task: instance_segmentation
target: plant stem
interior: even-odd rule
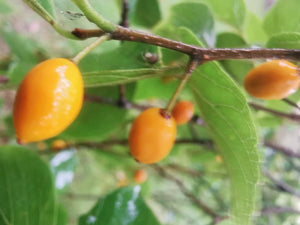
[[[300,122],[300,115],[298,114],[294,114],[286,113],[274,110],[255,103],[254,102],[250,102],[249,105],[253,108],[257,110],[261,110],[269,113],[278,117],[286,118],[297,122]]]
[[[167,113],[171,113],[172,110],[181,91],[189,79],[192,73],[196,68],[199,64],[199,60],[197,59],[191,58],[189,62],[189,64],[185,73],[184,76],[179,84],[176,89],[165,110]]]
[[[118,26],[116,30],[111,33],[111,39],[117,40],[130,41],[150,44],[174,50],[188,55],[192,57],[196,56],[200,58],[202,57],[202,63],[215,60],[238,59],[282,59],[300,61],[300,49],[261,49],[221,48],[203,48],[194,45],[190,45],[177,41],[150,34],[137,31],[131,29]],[[104,35],[102,34],[106,33],[101,30],[91,30],[79,29],[77,28],[71,32],[79,38],[82,39]]]
[[[99,14],[96,12],[88,0],[73,0],[73,1],[81,10],[87,18],[90,21],[94,23],[101,29],[106,32],[113,32],[117,27],[118,26],[105,19]]]
[[[78,64],[80,61],[81,60],[90,52],[94,49],[100,44],[109,39],[110,39],[110,35],[106,34],[107,35],[104,35],[99,38],[83,49],[76,55],[71,59],[75,64]]]

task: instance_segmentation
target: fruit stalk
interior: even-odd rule
[[[181,81],[177,87],[165,110],[167,113],[171,113],[175,105],[177,99],[181,91],[189,79],[192,73],[196,68],[199,65],[200,61],[198,58],[191,58],[188,65],[187,69]]]
[[[99,45],[105,41],[109,39],[110,39],[110,35],[109,34],[105,34],[107,35],[104,35],[99,38],[83,49],[75,56],[71,59],[75,64],[78,64],[85,56]]]

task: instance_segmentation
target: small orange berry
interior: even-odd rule
[[[172,115],[174,118],[177,124],[177,125],[181,125],[186,123],[193,117],[194,111],[194,106],[192,102],[188,101],[179,101],[175,106],[172,111]]]
[[[171,115],[167,115],[162,109],[156,108],[149,108],[141,113],[134,121],[131,129],[129,137],[129,141],[130,151],[133,157],[138,161],[142,163],[155,163],[161,160],[167,156],[173,147],[176,136],[176,123],[174,119]]]
[[[74,120],[77,116],[81,108],[83,99],[83,82],[80,71],[76,65],[68,59],[60,58],[56,58],[47,60],[39,64],[29,71],[19,86],[15,100],[13,114],[13,120],[17,138],[19,143],[26,143],[39,141],[47,139],[57,135],[67,128]]]
[[[273,99],[282,99],[288,96],[297,91],[300,84],[300,79],[299,70],[297,66],[285,60],[271,60],[273,61],[268,61],[252,69],[246,76],[244,82],[244,86],[248,93],[253,96],[257,98],[268,100]]]
[[[135,182],[140,184],[145,182],[146,181],[148,176],[146,171],[142,169],[139,169],[135,171],[134,176],[134,180]]]
[[[218,153],[215,157],[216,162],[218,163],[222,163],[223,161],[222,157],[221,157]]]
[[[57,151],[67,148],[68,145],[67,144],[64,140],[60,139],[56,139],[58,140],[54,140],[51,144],[51,148],[53,151]]]

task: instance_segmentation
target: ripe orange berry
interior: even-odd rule
[[[47,60],[39,64],[29,71],[19,86],[15,100],[13,114],[13,120],[17,138],[19,143],[26,143],[44,140],[57,135],[67,128],[74,120],[77,116],[82,106],[83,96],[83,82],[80,71],[76,65],[68,59],[60,58],[56,58]]]
[[[142,169],[138,169],[140,170],[136,170],[134,174],[134,180],[135,182],[140,184],[145,182],[146,181],[148,176],[146,171]]]
[[[179,101],[175,106],[172,111],[172,115],[174,118],[177,124],[177,125],[181,125],[186,123],[193,117],[194,111],[194,106],[192,102],[188,101]]]
[[[60,139],[56,139],[58,140],[54,140],[51,144],[51,148],[53,151],[57,151],[67,148],[68,145],[67,144],[64,140]]]
[[[161,160],[167,156],[173,147],[176,136],[176,123],[174,119],[171,115],[167,115],[162,109],[156,108],[149,108],[141,113],[135,120],[132,126],[129,137],[129,141],[130,151],[133,157],[138,161],[142,163],[155,163]]]
[[[299,71],[296,65],[284,60],[273,60],[264,63],[256,67],[249,72],[246,76],[244,82],[244,86],[248,93],[253,96],[257,98],[264,99],[282,99],[297,91],[300,84],[300,79]]]

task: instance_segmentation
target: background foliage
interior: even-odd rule
[[[95,28],[72,2],[67,0],[27,0],[28,5],[39,7],[40,14],[46,21],[18,0],[0,0],[0,75],[9,78],[9,82],[0,86],[1,103],[0,126],[0,224],[10,225],[29,224],[107,224],[209,224],[224,219],[221,223],[250,224],[299,224],[299,150],[299,120],[293,121],[248,106],[258,104],[274,111],[284,112],[287,116],[298,113],[298,109],[282,101],[258,101],[246,95],[242,87],[243,79],[248,70],[263,60],[228,60],[207,63],[196,70],[180,97],[194,102],[197,107],[196,116],[189,124],[178,127],[177,143],[171,153],[166,159],[154,166],[137,164],[129,155],[126,141],[131,123],[140,112],[139,107],[124,108],[118,104],[119,92],[118,84],[126,84],[126,100],[139,106],[150,105],[164,107],[174,91],[189,57],[180,53],[140,43],[112,41],[103,44],[81,61],[79,65],[83,75],[88,97],[78,118],[65,132],[51,140],[19,147],[15,142],[11,111],[16,88],[28,70],[42,60],[53,57],[71,58],[92,40],[79,41],[70,39],[70,31],[76,28]],[[205,47],[256,47],[300,49],[300,5],[297,0],[221,0],[196,0],[192,1],[176,0],[129,0],[129,19],[131,28],[154,33],[174,40]],[[122,9],[121,1],[91,0],[93,7],[107,19],[118,25]],[[148,180],[142,185],[134,184],[133,172],[140,167],[148,172]],[[54,139],[64,139],[69,145],[62,151],[54,152],[50,149]],[[146,52],[159,55],[159,61],[154,65],[147,62],[144,56]],[[300,97],[298,92],[288,98],[296,103]],[[54,21],[54,29],[47,22]]]

